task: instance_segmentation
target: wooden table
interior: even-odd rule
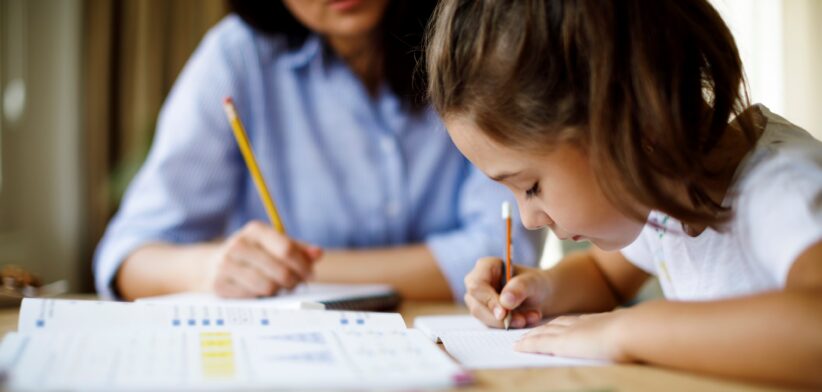
[[[474,371],[475,381],[473,385],[453,390],[459,392],[482,391],[688,391],[761,391],[777,390],[762,386],[741,383],[733,381],[701,376],[693,374],[639,365],[616,365],[600,367],[589,367],[489,370]],[[437,302],[404,302],[399,309],[407,324],[411,326],[415,317],[425,315],[468,313],[465,308],[451,303]],[[18,308],[2,308],[0,312],[0,332],[4,333],[17,330]],[[89,296],[81,296],[82,299],[94,299]]]

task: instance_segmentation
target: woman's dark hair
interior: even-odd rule
[[[387,83],[398,97],[413,110],[421,109],[426,104],[424,83],[415,83],[415,73],[418,62],[422,61],[422,43],[426,26],[436,5],[436,0],[392,0],[385,12],[381,25],[382,32],[383,70]],[[267,34],[283,34],[292,48],[300,46],[311,32],[293,16],[280,0],[229,0],[230,8],[248,24],[260,32]],[[424,75],[418,77],[425,81]]]
[[[611,1],[589,0],[446,0],[440,4],[429,27],[426,54],[429,94],[434,107],[444,116],[466,116],[493,141],[519,150],[544,151],[560,142],[572,142],[586,151],[597,180],[605,195],[621,210],[638,219],[646,218],[635,208],[635,202],[670,215],[687,224],[705,225],[716,228],[729,218],[730,210],[708,196],[709,185],[728,174],[707,166],[706,159],[728,128],[728,121],[735,115],[748,142],[755,141],[753,122],[740,113],[748,106],[741,63],[733,37],[717,12],[704,0],[633,0]],[[662,184],[672,181],[685,187],[691,200],[679,200],[670,188]]]

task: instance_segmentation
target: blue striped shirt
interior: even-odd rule
[[[232,96],[289,235],[327,248],[365,248],[420,243],[428,245],[458,300],[464,293],[463,279],[478,257],[502,254],[504,238],[499,203],[512,197],[468,163],[454,147],[433,109],[411,113],[385,84],[373,97],[345,64],[325,48],[319,36],[310,37],[301,47],[289,50],[284,37],[261,35],[231,14],[209,32],[182,71],[160,113],[154,142],[144,165],[134,179],[96,251],[94,265],[96,288],[103,296],[116,296],[111,283],[121,263],[135,249],[148,243],[196,243],[226,236],[251,220],[267,220],[264,208],[249,176],[222,108],[223,97]],[[536,261],[535,236],[520,232],[515,252],[518,261]]]

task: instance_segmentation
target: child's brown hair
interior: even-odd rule
[[[729,211],[710,197],[706,186],[720,174],[705,164],[705,159],[722,137],[732,116],[739,115],[746,106],[742,66],[732,35],[716,11],[705,0],[516,0],[448,0],[441,2],[430,25],[426,53],[429,96],[435,108],[444,116],[468,116],[491,140],[516,149],[538,151],[565,141],[584,147],[601,188],[613,203],[636,218],[643,218],[624,194],[652,209],[663,211],[686,223],[716,227],[728,218]],[[676,181],[687,189],[690,200],[679,200],[661,183],[664,179]],[[739,121],[748,142],[755,140],[752,121],[741,115]]]

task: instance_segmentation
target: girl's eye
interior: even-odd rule
[[[526,191],[526,198],[529,199],[535,196],[539,195],[540,192],[539,181],[535,182],[531,188]]]

